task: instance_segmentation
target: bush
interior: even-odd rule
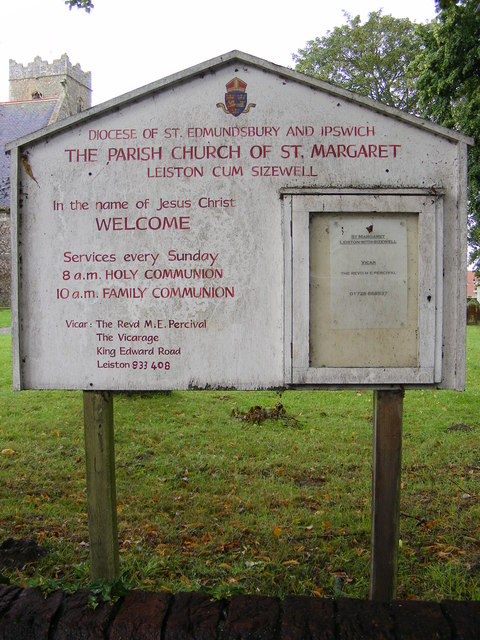
[[[467,324],[479,324],[480,320],[480,303],[475,299],[473,298],[468,300],[467,307]]]

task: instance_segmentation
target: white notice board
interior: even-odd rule
[[[147,86],[8,145],[11,157],[14,383],[16,389],[154,390],[159,389],[253,389],[297,386],[428,385],[460,389],[464,385],[466,234],[466,149],[470,139],[238,51]]]

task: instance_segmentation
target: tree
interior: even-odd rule
[[[439,11],[426,48],[423,66],[418,79],[418,86],[420,97],[420,106],[424,115],[438,123],[474,137],[480,132],[480,0],[438,0],[437,5]],[[480,148],[476,146],[469,150],[468,196],[469,200],[469,243],[471,251],[470,257],[476,271],[480,271]]]
[[[90,10],[95,7],[94,6],[92,2],[92,0],[65,0],[65,4],[68,5],[70,10],[74,7],[76,6],[78,8],[83,8],[86,12],[90,12]]]
[[[353,17],[344,12],[347,22],[342,26],[336,27],[325,36],[307,42],[306,47],[293,56],[297,70],[356,92],[388,105],[413,113],[418,113],[418,97],[415,84],[418,58],[421,54],[424,46],[424,32],[430,27],[417,25],[408,19],[399,19],[389,15],[382,15],[381,11],[370,13],[367,21],[362,24],[360,16]]]
[[[297,70],[339,85],[384,103],[430,119],[437,123],[476,138],[480,130],[480,0],[436,0],[437,16],[434,22],[423,25],[373,12],[365,23],[346,14],[347,24],[336,28],[325,36],[311,41],[294,56]],[[480,272],[480,144],[469,151],[468,197],[469,201],[469,232],[470,258],[476,271]]]

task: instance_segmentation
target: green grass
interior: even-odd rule
[[[370,507],[372,451],[372,392],[334,391],[247,392],[209,392],[118,394],[115,398],[115,424],[119,537],[123,580],[139,589],[200,590],[219,596],[237,593],[338,595],[339,586],[345,596],[368,598],[370,548]],[[398,597],[430,599],[480,599],[480,327],[468,327],[467,391],[461,393],[446,391],[408,391],[405,396],[399,577]],[[0,336],[0,538],[32,538],[48,550],[38,563],[18,571],[4,572],[14,583],[72,588],[88,585],[88,542],[81,392],[12,392],[11,387],[10,336]],[[238,419],[253,406],[273,407],[281,401],[288,416],[256,424]],[[461,423],[469,428],[449,429]]]
[[[4,328],[12,326],[11,325],[11,310],[10,308],[0,307],[0,328]]]

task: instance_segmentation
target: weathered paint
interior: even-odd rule
[[[464,381],[465,262],[466,250],[466,147],[470,139],[245,54],[236,51],[126,95],[9,146],[12,154],[14,277],[14,383],[17,388],[174,389],[220,387],[249,388],[282,387],[289,384],[352,385],[412,384],[462,388]],[[427,285],[432,288],[438,313],[419,315],[419,357],[414,367],[377,367],[374,377],[370,368],[341,365],[342,375],[318,378],[308,365],[308,327],[297,355],[293,333],[310,307],[295,305],[297,285],[290,266],[303,259],[295,251],[295,230],[290,237],[292,202],[329,194],[339,198],[351,194],[384,203],[391,197],[432,196],[437,204],[418,236],[420,261],[425,271],[432,266],[433,276],[418,280],[420,310]],[[426,327],[433,328],[434,337],[421,346]],[[303,374],[294,374],[297,359],[305,361]],[[395,219],[396,206],[386,212]]]

